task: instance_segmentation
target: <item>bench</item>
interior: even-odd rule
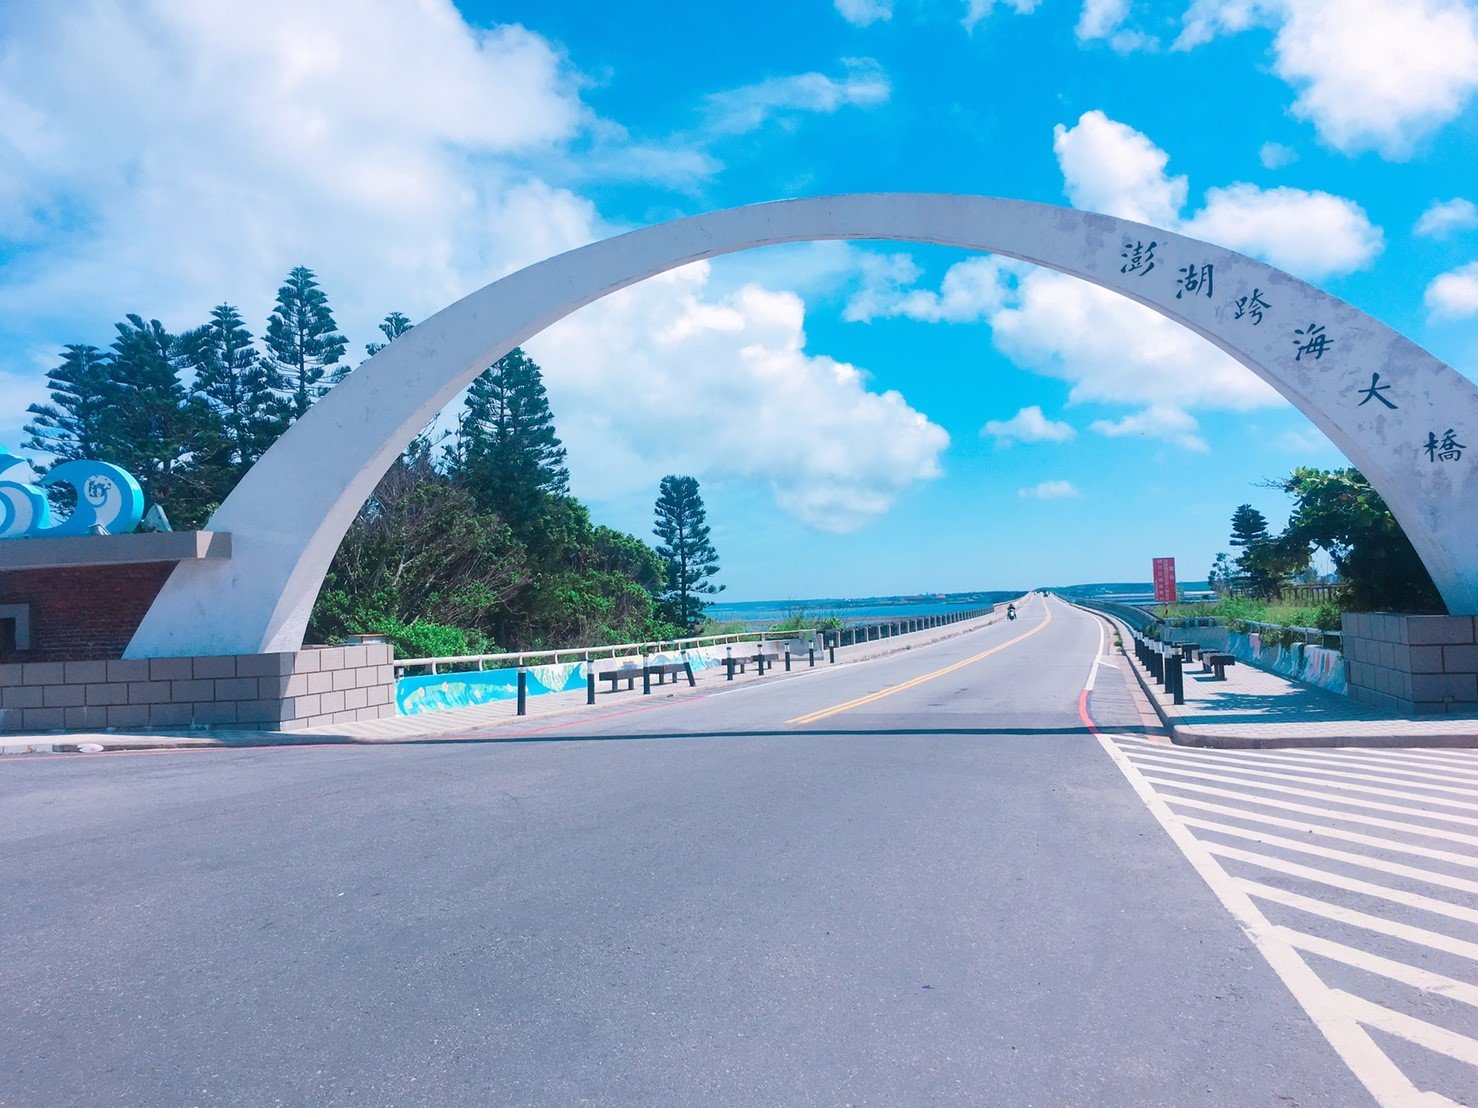
[[[670,663],[658,663],[647,666],[627,665],[595,674],[596,680],[610,682],[609,692],[616,692],[620,681],[627,681],[627,691],[634,691],[634,681],[639,678],[644,679],[644,689],[649,684],[652,677],[657,677],[657,684],[665,684],[669,676],[675,681],[680,676],[686,676],[690,685],[696,684],[690,663],[685,662],[674,662]]]
[[[1183,662],[1188,662],[1192,661],[1194,652],[1198,649],[1199,644],[1194,641],[1185,640],[1181,641],[1176,641],[1168,644],[1173,648],[1179,651]]]
[[[762,676],[766,667],[773,668],[777,661],[782,660],[782,655],[775,653],[767,653],[760,651],[752,655],[738,656],[728,656],[722,660],[726,670],[727,680],[732,680],[735,672],[744,673],[748,664],[756,664]]]
[[[1225,667],[1237,664],[1234,655],[1226,653],[1202,651],[1203,673],[1213,673],[1213,680],[1225,680]]]

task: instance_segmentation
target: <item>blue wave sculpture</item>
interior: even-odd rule
[[[112,535],[133,532],[142,517],[145,505],[143,493],[137,481],[123,469],[108,463],[84,460],[69,461],[57,466],[37,484],[30,480],[18,480],[4,476],[16,467],[26,465],[25,460],[0,449],[0,538],[41,537],[85,535],[100,526]],[[63,484],[70,485],[76,493],[76,506],[71,515],[61,523],[53,525],[50,505],[44,488]]]

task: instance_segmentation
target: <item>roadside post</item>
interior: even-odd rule
[[[596,676],[593,669],[587,661],[587,685],[586,689],[587,697],[587,705],[594,705],[596,701]]]
[[[517,669],[517,715],[521,716],[526,715],[527,705],[527,667],[520,663]]]
[[[791,654],[789,640],[783,644],[784,662],[784,672],[791,672]]]

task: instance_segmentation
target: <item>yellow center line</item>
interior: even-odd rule
[[[1041,623],[1025,633],[973,656],[937,670],[843,703],[839,704],[788,720],[788,724],[809,724],[876,701],[949,674],[1017,644],[1042,630],[1051,622],[1052,614],[1044,599],[1045,617]]]

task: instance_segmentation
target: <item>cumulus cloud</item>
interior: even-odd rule
[[[1125,54],[1139,50],[1158,50],[1159,40],[1144,33],[1124,26],[1130,13],[1131,0],[1085,0],[1075,30],[1079,42],[1105,41],[1116,53]]]
[[[949,268],[938,291],[908,287],[918,280],[922,272],[907,254],[869,255],[861,267],[863,278],[862,288],[848,303],[843,313],[846,320],[865,322],[876,318],[905,317],[928,322],[970,322],[988,317],[1002,306],[1008,295],[1008,263],[990,256],[972,258]]]
[[[1462,318],[1478,314],[1478,261],[1440,275],[1431,282],[1425,292],[1425,304],[1433,318]]]
[[[1478,207],[1471,201],[1464,198],[1454,198],[1444,202],[1433,203],[1420,217],[1414,227],[1414,234],[1424,237],[1442,238],[1454,232],[1478,227]]]
[[[891,83],[882,68],[872,59],[844,59],[845,73],[837,78],[818,72],[773,77],[751,85],[709,95],[709,127],[720,132],[739,133],[755,130],[774,117],[802,113],[832,114],[846,107],[874,107],[887,102],[891,95]]]
[[[834,0],[834,5],[837,11],[847,22],[859,27],[866,27],[877,21],[886,21],[891,19],[893,14],[893,0]]]
[[[1048,480],[1031,487],[1018,489],[1018,496],[1024,499],[1038,499],[1045,500],[1075,498],[1081,496],[1081,492],[1072,482],[1065,480]]]
[[[1072,206],[1160,226],[1174,226],[1187,199],[1187,177],[1167,175],[1169,155],[1142,133],[1095,110],[1084,113],[1075,126],[1056,125],[1053,147],[1064,177],[1066,193]]]
[[[862,285],[849,304],[845,316],[859,321],[893,314],[928,321],[989,322],[995,346],[1022,366],[1073,382],[1069,400],[1158,406],[1180,412],[1180,432],[1192,450],[1205,447],[1185,424],[1185,408],[1245,410],[1282,403],[1274,390],[1218,348],[1151,309],[1077,278],[1003,259],[973,258],[950,267],[938,292],[915,287],[920,272],[907,255],[896,254],[864,271]],[[1169,173],[1169,156],[1145,135],[1094,110],[1070,127],[1056,127],[1053,142],[1073,206],[1153,223],[1254,254],[1313,279],[1365,267],[1382,248],[1383,234],[1354,202],[1326,193],[1238,184],[1208,190],[1201,208],[1187,220],[1182,214],[1188,195],[1188,179]],[[1160,428],[1173,427],[1178,418],[1157,410]],[[1141,418],[1136,430],[1150,426]]]
[[[579,97],[583,79],[549,41],[517,25],[474,30],[446,0],[386,0],[369,14],[353,0],[206,6],[184,0],[144,0],[125,11],[105,0],[7,10],[0,54],[0,245],[11,253],[0,273],[0,349],[13,350],[0,381],[37,380],[32,351],[77,339],[107,342],[111,320],[138,309],[179,330],[197,323],[224,297],[239,303],[249,321],[263,321],[282,276],[295,263],[314,268],[356,347],[390,309],[418,319],[513,269],[615,232],[587,199],[546,179],[545,166],[566,165],[599,144],[630,159],[624,174],[664,161],[664,152],[628,143],[618,125],[597,118]],[[806,352],[802,303],[791,293],[753,284],[728,296],[713,289],[700,266],[594,305],[531,345],[545,364],[577,491],[591,497],[653,486],[666,471],[745,477],[771,488],[781,507],[825,529],[850,529],[885,510],[908,483],[934,476],[948,436],[895,393],[872,391],[862,370]],[[782,82],[756,97],[760,114],[886,99],[886,80],[858,64],[832,88]]]
[[[1275,170],[1291,164],[1297,160],[1298,156],[1297,151],[1286,145],[1274,142],[1266,142],[1259,149],[1259,160],[1264,167],[1271,170]]]
[[[854,366],[805,352],[804,305],[796,295],[749,284],[726,296],[709,294],[709,264],[698,263],[618,293],[577,313],[529,343],[530,352],[546,367],[546,382],[580,493],[602,499],[653,487],[668,472],[716,473],[758,479],[770,487],[783,508],[822,530],[852,531],[887,509],[908,484],[940,475],[939,460],[949,436],[894,392],[870,392],[864,373]]]
[[[1364,210],[1351,200],[1320,191],[1307,191],[1283,187],[1264,189],[1241,183],[1207,190],[1203,208],[1178,228],[1184,233],[1258,257],[1311,280],[1351,272],[1367,266],[1383,248],[1383,231],[1371,224]]]
[[[1010,420],[992,420],[985,422],[980,435],[994,437],[999,445],[1009,445],[1014,442],[1063,442],[1074,438],[1076,433],[1073,427],[1065,422],[1048,419],[1039,405],[1023,407]]]
[[[1346,154],[1373,149],[1394,160],[1409,156],[1419,141],[1458,115],[1478,88],[1478,10],[1464,0],[1228,0],[1196,0],[1187,11],[1176,48],[1188,49],[1223,34],[1235,34],[1256,26],[1274,27],[1273,70],[1297,91],[1293,113],[1312,122],[1323,140]]]
[[[1030,14],[1040,4],[1041,0],[965,0],[965,14],[961,22],[967,31],[972,33],[977,25],[988,17],[997,6],[1007,7],[1019,14]]]
[[[1163,440],[1186,450],[1199,453],[1209,452],[1209,447],[1200,435],[1198,422],[1188,412],[1169,405],[1152,405],[1143,411],[1115,420],[1096,420],[1090,426],[1091,430],[1112,437],[1139,437]]]

